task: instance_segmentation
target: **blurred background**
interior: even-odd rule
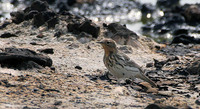
[[[140,35],[144,35],[152,38],[158,42],[163,43],[167,43],[171,42],[173,38],[182,35],[187,35],[190,37],[199,38],[200,30],[199,26],[200,18],[200,5],[197,3],[200,3],[200,0],[41,0],[43,1],[47,1],[51,9],[57,11],[55,12],[70,11],[78,15],[87,17],[95,22],[110,23],[116,22],[125,25],[129,29],[135,32]],[[5,19],[10,18],[10,13],[14,11],[21,10],[30,5],[34,0],[0,0],[0,20],[2,23]]]

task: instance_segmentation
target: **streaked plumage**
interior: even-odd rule
[[[139,78],[151,84],[152,86],[156,87],[156,84],[146,76],[143,73],[143,71],[141,67],[136,63],[128,57],[128,56],[121,52],[117,50],[116,44],[115,41],[108,39],[106,39],[100,42],[99,42],[103,47],[105,52],[104,56],[103,61],[106,67],[110,72],[111,74],[120,80],[123,79],[127,78],[131,78],[133,80],[135,78]]]

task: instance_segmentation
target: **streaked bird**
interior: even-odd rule
[[[103,61],[106,67],[114,77],[116,77],[118,80],[119,81],[123,79],[129,78],[133,80],[136,78],[139,78],[151,84],[152,86],[157,87],[157,85],[150,79],[146,76],[145,77],[144,72],[140,66],[132,60],[126,55],[118,50],[116,44],[114,40],[109,39],[105,39],[100,42],[96,42],[101,44],[105,52],[104,55]]]

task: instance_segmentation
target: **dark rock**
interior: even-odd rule
[[[39,89],[34,88],[33,91],[35,93],[39,91]]]
[[[1,38],[6,38],[15,37],[19,37],[14,34],[5,32],[6,33],[1,34],[0,37]]]
[[[186,69],[186,71],[190,74],[199,74],[200,76],[200,58],[196,58]]]
[[[19,1],[17,0],[11,0],[11,2],[9,2],[15,6],[19,4]]]
[[[34,51],[28,49],[18,48],[6,48],[5,51],[0,53],[0,63],[2,67],[14,68],[21,69],[27,69],[26,67],[30,68],[37,67],[35,68],[40,68],[40,66],[44,66],[42,67],[49,66],[49,68],[52,64],[52,60],[49,57],[39,54]],[[28,65],[26,66],[23,65]]]
[[[200,105],[200,98],[199,96],[195,102],[197,105]]]
[[[164,25],[168,26],[166,27],[175,27],[176,24],[180,25],[181,24],[185,23],[185,19],[181,14],[177,13],[172,13],[174,14],[171,13],[167,14],[167,13],[163,16],[163,20],[165,21]],[[173,29],[175,28],[171,28]]]
[[[156,2],[157,6],[158,6],[162,8],[164,7],[165,8],[170,8],[175,6],[178,5],[180,0],[157,0],[157,4]]]
[[[173,36],[174,35],[186,34],[187,35],[188,34],[188,30],[186,29],[177,29],[173,32]]]
[[[61,105],[62,103],[62,101],[55,101],[54,105]]]
[[[47,11],[49,8],[48,3],[45,1],[44,1],[37,0],[33,2],[30,7],[32,11],[33,10],[37,10],[38,12]]]
[[[157,50],[161,49],[161,46],[157,45],[155,45],[155,47]]]
[[[192,96],[188,94],[185,95],[186,98],[190,98]]]
[[[82,44],[90,42],[92,39],[92,35],[89,34],[84,32],[81,32],[78,36],[77,38],[79,42],[83,43]]]
[[[10,14],[12,18],[11,18],[13,23],[19,24],[20,23],[24,21],[24,19],[25,15],[23,11],[19,11],[15,12],[11,12]]]
[[[126,79],[125,82],[127,84],[131,84],[133,82],[129,79]]]
[[[141,8],[142,13],[146,13],[144,14],[149,13],[153,13],[153,12],[155,9],[154,5],[153,7],[152,4],[143,4]]]
[[[53,18],[47,21],[48,27],[49,28],[54,28],[56,24],[60,23],[59,22],[59,19],[56,17]]]
[[[69,11],[70,10],[69,6],[65,3],[61,2],[59,2],[56,7],[59,9],[59,13],[61,13],[65,11]]]
[[[167,60],[159,61],[155,59],[154,60],[154,65],[157,69],[161,69],[165,64],[170,64],[168,62],[179,60],[180,59],[176,56],[170,56]]]
[[[31,45],[41,45],[42,46],[46,44],[42,44],[34,42],[30,42]]]
[[[80,66],[75,66],[75,69],[82,70],[82,67]]]
[[[164,25],[165,24],[157,23],[159,24],[155,24],[153,27],[153,30],[156,31],[162,29],[162,28]]]
[[[100,32],[100,27],[98,26],[94,23],[91,21],[87,20],[83,22],[79,27],[80,31],[82,31],[92,35],[94,38],[97,38]]]
[[[91,49],[91,48],[88,44],[87,49]]]
[[[84,37],[92,38],[91,37],[91,35],[87,33],[83,32],[81,32],[78,36],[79,38]]]
[[[187,23],[191,25],[196,25],[200,23],[200,10],[198,6],[196,5],[191,5],[187,8],[186,8],[183,14],[185,18]]]
[[[161,28],[159,32],[158,30],[158,34],[165,34],[169,32],[171,30],[167,28],[163,29],[165,28]]]
[[[113,33],[113,36],[111,38],[117,42],[118,44],[125,45],[130,45],[138,47],[137,42],[136,44],[137,40],[135,43],[135,39],[136,41],[139,37],[137,34],[132,31],[128,29],[122,25],[116,23],[112,23],[108,25],[108,30]]]
[[[183,56],[189,53],[191,53],[190,47],[186,45],[180,44],[173,44],[169,46],[166,46],[166,47],[159,50],[156,52],[161,52],[166,55],[171,56]]]
[[[156,104],[150,104],[144,109],[163,109],[161,107]]]
[[[47,37],[41,33],[42,34],[40,34],[35,37],[39,38],[42,38]]]
[[[6,80],[1,80],[1,82],[5,83],[3,84],[8,84],[8,80],[4,79]]]
[[[38,14],[34,16],[33,21],[33,25],[37,26],[38,27],[44,24],[45,22],[45,20],[43,16],[43,13],[38,13]]]
[[[140,37],[135,33],[128,29],[122,25],[116,23],[112,23],[108,25],[108,30],[112,32],[114,34],[118,34],[122,36],[122,37],[126,37],[131,36],[136,38],[136,39]]]
[[[182,75],[187,76],[190,74],[187,70],[181,70],[183,69],[179,70],[175,69],[176,70],[178,74]]]
[[[54,89],[45,89],[45,91],[50,92],[52,91],[59,92],[61,91]]]
[[[32,8],[28,7],[27,7],[22,11],[26,14],[27,14],[31,11],[34,11],[30,9]],[[33,10],[35,11],[39,12],[37,10]]]
[[[49,10],[47,11],[42,12],[43,14],[44,19],[47,21],[53,18],[57,17],[57,16],[56,12]]]
[[[129,53],[133,53],[133,51],[131,47],[129,46],[122,46],[118,48],[120,49],[119,50],[123,51],[123,52],[128,54]]]
[[[8,82],[8,80],[1,80],[0,83],[4,86],[7,87],[16,87],[16,85],[13,85]],[[2,82],[3,83],[1,83],[1,82]]]
[[[49,28],[50,27],[54,27],[56,23],[57,24],[58,23],[58,19],[56,13],[52,11],[48,10],[50,11],[47,11],[41,12],[35,15],[33,19],[33,24],[38,27],[44,24],[45,24],[46,21],[48,24]],[[48,21],[50,22],[48,23],[47,21]]]
[[[80,21],[76,20],[78,21],[74,21],[68,24],[67,27],[69,31],[69,32],[73,32],[75,34],[81,34],[79,33],[84,32],[92,35],[92,37],[97,38],[100,32],[100,27],[96,25],[96,24],[89,20],[85,20],[84,22],[80,23]],[[73,16],[72,14],[71,16]]]
[[[50,67],[51,70],[55,71],[55,67]]]
[[[30,42],[31,45],[37,45],[37,43],[35,42]]]
[[[71,6],[74,5],[77,1],[78,0],[68,0],[67,3],[70,7]]]
[[[0,27],[0,29],[2,29],[6,27],[7,25],[11,24],[11,22],[5,21]]]
[[[168,62],[178,60],[180,59],[176,56],[172,56],[168,58],[167,61]]]
[[[165,34],[170,32],[170,33],[175,30],[175,29],[181,25],[184,25],[185,24],[185,20],[184,16],[181,15],[183,14],[177,13],[167,12],[164,14],[165,15],[157,19],[152,22],[147,24],[142,27],[143,32],[149,34],[149,31],[150,33],[152,29],[154,33],[159,35],[161,34]]]
[[[22,75],[18,76],[19,79],[16,80],[22,82],[26,80],[27,77]]]
[[[55,3],[56,0],[43,0],[41,1],[45,1],[49,4],[51,4]]]
[[[42,97],[47,96],[45,94],[41,94]]]
[[[69,11],[64,11],[60,12],[61,15],[70,16],[75,16]]]
[[[101,24],[104,25],[102,26],[107,28],[109,26],[105,23]]]
[[[103,87],[106,88],[110,90],[112,89],[111,86],[108,85]]]
[[[157,104],[150,104],[144,109],[179,109],[171,106],[161,106]]]
[[[69,49],[79,48],[79,45],[75,43],[73,43],[67,46]]]
[[[157,61],[159,60],[154,59],[154,65],[157,69],[161,69],[167,62],[167,60],[161,61]]]
[[[25,8],[23,11],[25,14],[24,20],[25,19],[26,20],[33,19],[33,25],[37,27],[38,27],[46,23],[47,23],[49,28],[54,28],[55,26],[55,24],[57,24],[59,19],[58,18],[55,12],[50,10],[48,5],[46,1],[43,1],[37,0],[33,2],[30,7]]]
[[[148,63],[147,62],[146,67],[153,67],[154,64],[152,63]]]
[[[41,84],[37,87],[40,89],[44,89],[46,87],[42,84]]]
[[[27,106],[24,106],[23,109],[33,109]]]
[[[159,90],[161,90],[168,91],[168,87],[164,86],[159,86],[159,88],[158,86]]]
[[[31,11],[26,13],[25,16],[25,18],[23,19],[27,20],[31,19],[40,12],[36,11],[38,10],[31,10]]]
[[[54,36],[55,37],[59,38],[62,34],[62,33],[63,32],[59,31],[55,33]]]
[[[195,38],[188,35],[182,34],[180,35],[179,35],[173,38],[173,39],[171,43],[171,44],[175,44],[179,43],[188,44],[192,43],[196,44],[200,44],[200,39],[196,38],[195,40]]]
[[[152,28],[152,27],[148,25],[144,25],[143,27],[142,25],[142,31],[145,32],[149,32]]]
[[[79,33],[79,29],[80,23],[76,22],[77,23],[69,23],[67,26],[69,32],[72,32],[76,34]]]
[[[50,54],[54,54],[53,48],[48,48],[44,49],[39,49],[37,50],[43,53]]]
[[[38,69],[42,69],[43,67],[37,63],[33,61],[26,61],[28,62],[23,62],[19,65],[17,67],[18,69],[23,70],[37,68]]]

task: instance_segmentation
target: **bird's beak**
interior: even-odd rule
[[[103,44],[103,42],[97,42],[95,43]]]

